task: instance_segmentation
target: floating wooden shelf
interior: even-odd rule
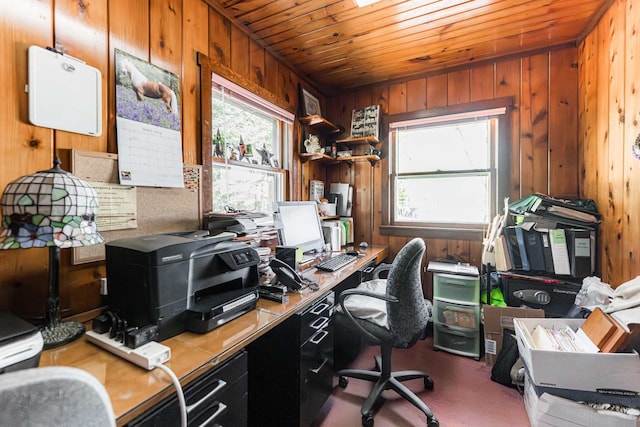
[[[297,118],[301,123],[306,126],[313,129],[318,132],[326,135],[330,134],[334,134],[343,132],[343,129],[332,123],[327,120],[321,116],[317,115],[308,116]]]
[[[374,136],[365,136],[367,137],[349,138],[341,139],[334,141],[338,144],[364,145],[375,145],[379,143],[379,140]]]
[[[380,157],[376,155],[363,155],[343,157],[334,158],[334,157],[325,154],[315,153],[300,153],[299,156],[302,163],[309,161],[319,161],[327,163],[336,164],[336,163],[345,162],[350,164],[361,161],[369,161],[372,165],[379,161]]]
[[[380,160],[379,156],[369,154],[335,158],[326,154],[316,153],[301,153],[299,156],[302,163],[310,161],[318,161],[329,164],[337,164],[343,162],[350,164],[361,161],[369,161],[372,165],[376,162]],[[297,118],[301,123],[317,132],[321,135],[328,135],[342,133],[344,130],[318,115],[313,115]],[[351,138],[336,140],[336,144],[367,145],[374,145],[378,143],[378,139],[372,136],[357,138]]]

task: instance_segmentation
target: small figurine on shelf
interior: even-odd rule
[[[225,149],[225,143],[220,133],[220,130],[218,129],[216,134],[213,139],[213,147],[214,153],[213,153],[215,157],[224,157]]]
[[[227,147],[229,148],[229,152],[227,158],[235,161],[240,160],[239,157],[239,148],[236,147],[231,144],[228,144]]]
[[[331,153],[332,157],[337,158],[337,144],[333,143],[331,147]]]
[[[247,158],[247,147],[244,142],[242,136],[240,136],[239,149],[239,160],[241,161],[245,159],[246,156]]]
[[[304,141],[304,145],[307,153],[317,153],[321,151],[321,148],[319,139],[317,135],[312,134]]]
[[[262,159],[262,165],[272,166],[273,167],[271,159],[274,156],[268,150],[266,146],[262,146],[264,147],[261,149],[256,149],[256,150],[260,155]]]

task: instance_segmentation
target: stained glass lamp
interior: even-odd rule
[[[18,178],[7,185],[0,201],[2,212],[2,229],[0,233],[0,249],[27,249],[49,247],[48,297],[46,318],[41,328],[45,348],[51,348],[73,341],[84,333],[84,325],[79,322],[61,320],[59,293],[59,262],[60,248],[87,246],[104,242],[103,237],[98,233],[95,220],[98,204],[98,200],[95,190],[86,182],[60,168],[60,160],[56,157],[53,168]]]

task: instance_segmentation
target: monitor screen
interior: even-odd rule
[[[281,244],[285,246],[289,246],[301,248],[306,253],[316,251],[322,251],[324,244],[324,239],[322,227],[315,201],[278,201],[278,210],[282,227],[279,232]]]

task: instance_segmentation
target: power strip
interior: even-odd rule
[[[86,332],[87,340],[112,353],[148,370],[154,369],[155,365],[164,363],[169,360],[171,356],[171,352],[170,348],[157,342],[153,341],[147,343],[135,349],[127,347],[124,343],[109,337],[109,333],[100,334],[92,330]]]

